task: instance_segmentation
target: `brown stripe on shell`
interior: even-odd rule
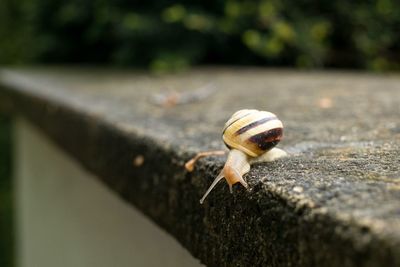
[[[224,134],[227,128],[228,128],[232,125],[239,120],[248,116],[249,115],[253,114],[254,110],[250,110],[247,114],[246,112],[243,116],[237,118],[228,125],[224,127],[226,128],[223,129],[222,135]]]
[[[273,120],[277,120],[279,118],[275,117],[268,117],[251,123],[239,129],[239,130],[234,134],[239,135],[249,130],[266,122]]]
[[[232,149],[232,147],[223,140],[223,141],[225,145],[228,149]]]
[[[248,141],[257,145],[258,148],[264,151],[270,150],[271,149],[278,144],[282,137],[283,133],[283,128],[275,128],[255,135],[249,138]]]

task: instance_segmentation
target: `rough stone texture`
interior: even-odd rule
[[[299,72],[280,70],[248,69],[200,69],[178,75],[152,76],[135,72],[92,69],[36,68],[31,69],[5,70],[1,72],[0,106],[26,117],[40,127],[60,146],[125,200],[133,204],[176,238],[195,256],[208,266],[400,266],[400,77],[395,75],[377,75],[357,73],[323,72]],[[200,161],[194,173],[185,172],[183,163],[198,151],[223,148],[220,133],[224,123],[233,112],[242,108],[256,108],[275,112],[285,124],[285,140],[278,146],[290,152],[290,157],[273,162],[254,165],[246,178],[251,188],[249,192],[236,185],[232,196],[226,184],[221,182],[201,206],[198,201],[223,164],[224,158],[211,157]],[[216,93],[200,101],[168,108],[154,105],[150,99],[153,93],[175,90],[185,92],[193,90],[211,82],[218,88]],[[138,155],[144,156],[144,163],[140,167],[134,166],[133,161]]]

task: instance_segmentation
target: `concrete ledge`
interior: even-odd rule
[[[0,78],[0,104],[3,108],[22,115],[41,128],[50,138],[125,200],[135,206],[174,237],[196,257],[208,266],[398,266],[400,262],[400,79],[394,76],[383,76],[352,73],[304,73],[256,69],[204,69],[178,75],[155,77],[135,73],[104,70],[39,68],[34,69],[2,70]],[[237,186],[231,196],[225,183],[221,183],[203,205],[199,205],[199,199],[223,164],[223,159],[213,158],[202,160],[193,174],[185,172],[182,165],[194,152],[224,147],[219,134],[225,121],[235,110],[246,107],[264,109],[277,113],[285,124],[286,134],[281,146],[292,154],[289,158],[272,163],[256,165],[246,177],[252,190],[246,191]],[[155,105],[151,100],[152,93],[164,92],[166,88],[188,91],[204,86],[212,81],[218,90],[208,98],[190,103],[168,107]],[[138,155],[145,159],[140,167],[132,163]]]

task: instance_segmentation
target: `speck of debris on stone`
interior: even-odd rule
[[[303,192],[303,188],[299,186],[295,186],[293,189],[294,192],[298,193],[302,193]]]
[[[180,92],[174,91],[165,93],[153,94],[151,98],[151,102],[156,105],[164,107],[164,108],[173,107],[177,105],[186,104],[194,102],[200,101],[208,97],[216,91],[216,86],[211,83],[192,91],[184,92]]]
[[[333,102],[331,98],[327,97],[323,97],[318,100],[318,106],[323,109],[328,109],[332,107],[333,106]]]
[[[137,155],[133,160],[133,166],[138,167],[142,166],[144,162],[144,160],[145,160],[143,155]]]

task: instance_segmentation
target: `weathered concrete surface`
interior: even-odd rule
[[[400,266],[400,77],[393,75],[371,75],[356,73],[304,73],[288,71],[253,69],[204,69],[178,75],[156,77],[125,71],[47,68],[35,69],[3,70],[1,74],[0,105],[23,115],[39,126],[59,145],[123,198],[135,206],[178,239],[193,255],[209,266]],[[285,140],[279,145],[291,153],[290,157],[273,163],[255,165],[246,177],[251,188],[248,192],[236,185],[233,196],[222,181],[201,206],[198,201],[223,163],[223,158],[202,159],[194,173],[186,173],[182,164],[196,152],[224,147],[219,135],[223,124],[232,113],[241,108],[265,109],[277,113],[285,125]],[[166,108],[154,105],[150,100],[152,93],[169,90],[185,91],[193,90],[211,82],[219,89],[215,94],[201,101]],[[132,161],[139,155],[144,157],[144,164],[137,168]]]

